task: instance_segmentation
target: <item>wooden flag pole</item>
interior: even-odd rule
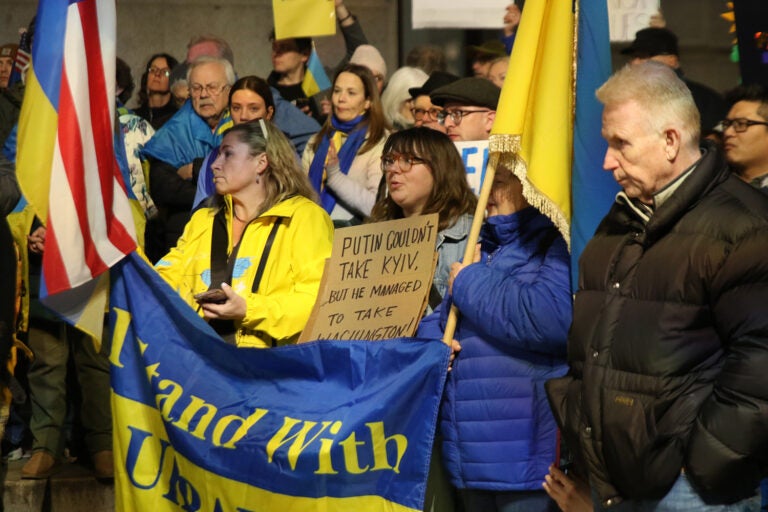
[[[493,184],[496,169],[499,159],[500,152],[495,152],[490,154],[478,201],[463,258],[463,262],[472,262],[475,252],[475,247],[479,238],[480,230],[484,221],[485,211]],[[452,304],[446,325],[443,338],[443,342],[451,347],[458,319],[459,311],[455,304]]]

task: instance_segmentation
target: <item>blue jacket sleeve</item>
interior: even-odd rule
[[[558,238],[547,250],[539,267],[533,270],[530,266],[513,273],[504,273],[482,262],[469,265],[460,272],[453,284],[453,299],[463,316],[470,320],[482,336],[490,341],[494,340],[501,344],[509,344],[524,350],[561,356],[565,356],[567,335],[572,317],[572,303],[570,286],[569,259],[566,244],[562,238]]]
[[[295,147],[299,156],[303,153],[304,148],[312,136],[320,130],[320,125],[315,119],[307,115],[290,102],[286,101],[275,88],[271,88],[275,104],[275,113],[274,120],[275,124],[291,141]]]

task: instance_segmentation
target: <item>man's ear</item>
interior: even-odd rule
[[[496,113],[496,111],[491,111],[487,113],[486,122],[486,130],[489,134],[494,124]]]
[[[664,133],[664,148],[667,160],[671,162],[675,160],[680,152],[681,144],[681,132],[674,128],[667,128]]]

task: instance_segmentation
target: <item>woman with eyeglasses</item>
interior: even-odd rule
[[[374,204],[382,174],[380,159],[388,128],[373,75],[369,69],[361,65],[347,64],[334,77],[332,91],[332,112],[321,129],[308,144],[302,159],[303,166],[320,197],[322,205],[330,215],[337,227],[359,224],[369,215]]]
[[[171,71],[178,63],[176,59],[167,53],[159,53],[154,55],[148,60],[145,71],[142,76],[140,89],[138,93],[139,101],[139,107],[135,110],[135,114],[147,120],[156,131],[178,110],[172,99],[170,87],[170,79]]]
[[[521,181],[508,169],[498,166],[487,206],[487,214],[474,260],[453,264],[450,270],[449,293],[434,313],[421,321],[418,336],[434,339],[442,339],[451,304],[456,305],[460,313],[453,344],[454,356],[440,408],[440,426],[443,458],[452,484],[458,489],[466,511],[501,512],[515,510],[546,512],[558,509],[542,488],[542,480],[557,459],[557,428],[547,400],[544,384],[547,380],[564,375],[567,370],[566,343],[572,316],[568,249],[565,240],[549,218],[530,205],[523,195]]]
[[[450,265],[462,258],[477,201],[468,184],[462,159],[455,146],[445,134],[423,127],[401,130],[390,135],[384,146],[380,164],[386,180],[387,196],[377,202],[373,209],[369,221],[376,222],[434,213],[439,213],[437,245],[438,257],[429,303],[431,308],[436,307],[447,290]]]
[[[236,125],[224,134],[219,154],[213,164],[216,196],[210,204],[194,213],[176,246],[155,265],[159,273],[224,339],[242,347],[263,348],[295,343],[308,320],[318,292],[326,257],[330,257],[333,235],[331,219],[316,202],[316,195],[299,165],[293,147],[282,131],[270,122],[261,120]]]

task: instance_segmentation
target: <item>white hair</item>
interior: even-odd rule
[[[231,62],[224,58],[209,56],[200,56],[190,63],[187,72],[187,82],[190,81],[191,74],[194,69],[202,65],[210,63],[217,63],[221,65],[225,72],[227,85],[232,86],[236,80],[235,73]]]
[[[405,66],[398,69],[392,74],[386,87],[382,94],[381,98],[384,114],[388,122],[393,125],[405,128],[409,127],[413,124],[406,119],[399,113],[403,103],[411,98],[409,91],[410,88],[421,87],[429,77],[424,71],[418,68]]]

